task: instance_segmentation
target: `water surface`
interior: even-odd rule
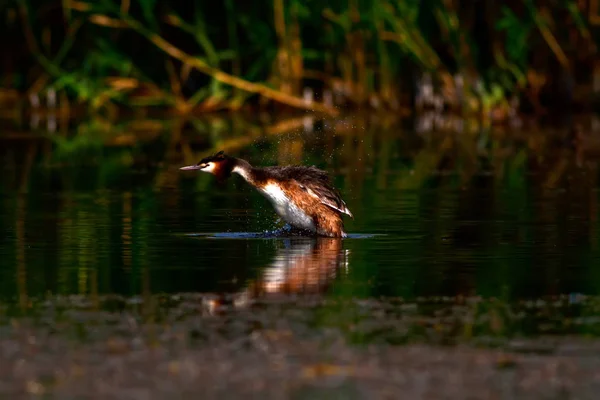
[[[106,137],[89,134],[87,139],[70,135],[52,140],[3,141],[0,152],[2,163],[0,214],[0,298],[6,299],[47,294],[173,292],[240,292],[252,288],[258,292],[315,292],[347,296],[399,296],[403,297],[473,295],[521,298],[570,293],[598,294],[600,287],[600,253],[598,249],[598,165],[592,155],[559,144],[563,142],[549,140],[560,132],[476,128],[461,132],[420,132],[398,125],[385,125],[362,120],[343,123],[320,122],[275,134],[266,128],[254,138],[244,129],[223,132],[208,125],[205,133],[195,128],[177,131],[170,127],[152,136],[105,146]],[[178,167],[220,148],[259,165],[297,163],[314,164],[330,172],[356,218],[345,220],[350,237],[345,240],[260,237],[256,234],[280,227],[268,202],[237,177],[222,185],[207,175],[178,171]]]

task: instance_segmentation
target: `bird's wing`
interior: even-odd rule
[[[337,190],[332,186],[326,173],[319,171],[320,175],[318,180],[308,180],[300,181],[296,180],[301,189],[305,191],[306,193],[319,200],[323,204],[341,213],[346,214],[352,218],[353,216],[349,209]]]

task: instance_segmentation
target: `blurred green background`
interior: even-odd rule
[[[112,116],[156,108],[177,114],[258,108],[277,111],[305,109],[336,115],[343,108],[376,108],[397,113],[423,107],[443,108],[502,121],[510,117],[513,110],[538,114],[568,108],[579,111],[594,109],[600,87],[600,64],[597,60],[600,17],[599,0],[513,0],[502,2],[446,0],[289,0],[160,2],[155,0],[116,0],[78,1],[13,0],[0,3],[0,36],[5,38],[0,73],[0,102],[5,105],[40,106],[47,104],[75,112],[92,112]]]

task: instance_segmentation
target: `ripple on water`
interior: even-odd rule
[[[268,231],[266,232],[221,232],[199,233],[192,233],[184,234],[184,236],[208,239],[262,239],[283,238],[281,239],[290,238],[316,238],[316,236],[312,236],[297,234],[293,234],[289,232]],[[357,234],[348,234],[345,239],[364,239],[373,238],[377,236],[386,236],[383,234],[355,233]]]

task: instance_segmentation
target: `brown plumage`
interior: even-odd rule
[[[220,180],[228,178],[232,173],[237,173],[269,199],[280,217],[293,227],[320,235],[334,237],[345,237],[342,214],[354,217],[342,199],[338,190],[333,186],[327,173],[313,166],[278,166],[259,168],[253,167],[245,160],[227,156],[222,151],[212,156],[206,157],[195,165],[180,168],[184,170],[199,170],[213,174]]]

